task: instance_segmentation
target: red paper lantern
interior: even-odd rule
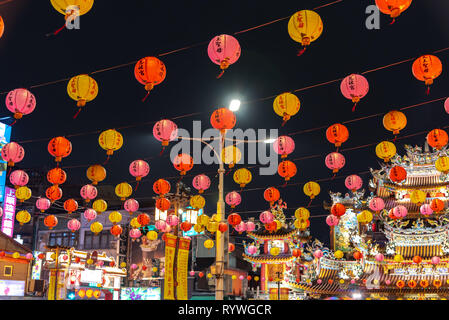
[[[183,221],[185,222],[182,222],[180,226],[182,231],[186,232],[190,230],[191,230],[192,226],[193,225],[189,222],[187,221]]]
[[[78,204],[76,200],[72,199],[69,199],[64,202],[64,209],[70,214],[78,209]]]
[[[326,137],[329,142],[335,145],[335,147],[340,147],[342,143],[346,142],[348,140],[349,136],[349,132],[346,126],[338,123],[329,127],[326,132]]]
[[[142,226],[145,226],[149,224],[150,222],[150,217],[149,215],[145,213],[142,213],[138,215],[137,219],[138,223]]]
[[[72,150],[72,146],[71,142],[67,139],[63,137],[57,137],[52,139],[51,139],[48,145],[48,150],[51,155],[55,157],[55,161],[57,162],[61,162],[62,158],[66,158],[70,154]]]
[[[284,181],[289,181],[291,178],[295,176],[297,172],[297,168],[295,164],[292,161],[286,160],[280,163],[278,167],[278,174],[286,180]]]
[[[47,174],[47,180],[52,184],[56,186],[57,186],[64,183],[66,180],[67,176],[66,172],[62,169],[58,167],[50,170]]]
[[[229,215],[227,221],[228,219],[228,223],[233,226],[240,224],[240,223],[242,220],[240,215],[236,213],[233,213]]]
[[[391,181],[396,182],[398,183],[403,181],[406,180],[407,176],[407,172],[403,167],[399,166],[395,166],[391,168],[389,175]]]
[[[226,108],[221,108],[217,110],[216,110],[212,113],[210,121],[213,128],[214,128],[223,132],[228,129],[232,129],[235,126],[236,122],[236,118],[234,113],[230,110]]]
[[[121,235],[123,231],[122,227],[119,225],[113,225],[111,229],[110,230],[111,234],[117,237]]]
[[[44,220],[44,225],[48,227],[50,230],[54,228],[58,223],[58,219],[53,215],[48,215]]]
[[[331,214],[335,216],[339,217],[345,214],[346,210],[345,206],[343,204],[337,203],[333,205],[332,204],[331,210]]]
[[[194,164],[193,159],[190,155],[186,154],[179,154],[174,158],[173,163],[174,166],[176,170],[180,171],[181,176],[186,174],[186,172],[192,169]]]
[[[219,222],[218,230],[223,233],[227,231],[228,229],[228,225],[226,223],[222,222],[220,224]]]
[[[420,264],[422,262],[422,258],[419,256],[414,256],[413,258],[413,262],[417,264]]]
[[[280,196],[280,194],[279,190],[273,187],[268,187],[264,192],[264,199],[269,202],[270,202],[270,205],[273,205],[274,202],[279,200]]]
[[[165,198],[160,198],[156,200],[156,208],[157,208],[162,211],[166,211],[170,208],[171,204],[169,200]]]
[[[228,250],[229,252],[233,252],[235,249],[235,245],[233,243],[229,243],[228,246]]]
[[[439,129],[435,129],[431,131],[430,131],[428,135],[427,136],[427,141],[429,145],[438,150],[442,149],[442,148],[448,144],[448,134],[443,130]]]
[[[363,255],[360,251],[356,251],[355,253],[354,251],[353,257],[357,260],[358,260],[362,259]]]
[[[443,201],[439,199],[433,199],[431,202],[430,206],[433,211],[437,213],[443,211],[445,209],[445,205]]]
[[[163,179],[158,179],[158,180],[154,182],[153,187],[154,192],[162,196],[169,192],[171,188],[171,186],[169,182]]]

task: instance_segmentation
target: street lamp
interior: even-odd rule
[[[234,112],[238,111],[240,107],[241,103],[241,101],[237,99],[235,99],[230,102],[230,104],[229,109]]]
[[[275,142],[277,140],[273,138],[274,139],[268,139],[264,141],[264,143],[269,144],[271,144]]]

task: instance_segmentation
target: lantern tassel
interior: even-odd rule
[[[308,203],[307,207],[310,207],[311,203],[312,203],[313,199],[310,199],[309,203]]]
[[[357,102],[356,101],[352,109],[352,112],[356,112],[355,111],[357,105]]]
[[[161,151],[159,155],[160,156],[162,156],[163,152],[164,154],[165,146],[163,146]]]
[[[331,179],[332,180],[334,180],[336,176],[336,174],[334,174]]]
[[[221,73],[215,78],[220,79],[223,75],[225,71],[225,69],[222,69]]]
[[[339,150],[339,147],[337,147],[336,150],[337,154]]]
[[[284,127],[285,123],[286,125],[287,120],[284,120],[281,125],[281,127]]]
[[[426,94],[429,95],[430,93],[430,86],[427,86]]]
[[[137,181],[137,183],[134,191],[138,191],[137,190],[139,186],[140,181]]]
[[[17,118],[15,121],[14,119],[14,122],[10,125],[8,126],[11,127],[17,122]]]
[[[393,142],[396,142],[397,138],[397,136],[396,134],[393,140]]]
[[[108,162],[110,158],[109,154],[107,157],[107,158],[103,164],[104,165],[106,165]]]
[[[396,20],[394,17],[390,23],[390,25],[394,24],[396,21]]]
[[[142,100],[142,102],[145,102],[148,97],[150,93],[150,90],[149,92],[148,90],[146,95]]]
[[[11,172],[12,167],[9,167],[7,174],[7,176],[9,176]]]
[[[287,186],[287,182],[286,180],[282,187],[285,188]]]
[[[81,112],[81,108],[79,108],[75,115],[74,114],[73,119],[76,119],[80,113]]]
[[[177,183],[181,182],[181,181],[183,177],[182,175],[181,175]]]
[[[297,55],[298,57],[303,55],[306,50],[306,47],[303,47],[302,49],[298,51]]]

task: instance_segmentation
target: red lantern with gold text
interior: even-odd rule
[[[279,190],[273,187],[268,187],[264,192],[264,199],[270,203],[270,207],[271,206],[273,205],[275,201],[278,201],[280,197],[280,193]]]
[[[301,256],[301,251],[298,249],[293,249],[292,251],[292,255],[297,258]]]
[[[445,205],[443,201],[439,199],[433,199],[431,202],[430,206],[432,210],[436,213],[438,213],[444,210],[445,209]]]
[[[391,181],[398,183],[403,182],[407,177],[407,172],[403,167],[399,166],[395,166],[390,169],[390,171],[389,176]]]
[[[145,213],[140,213],[142,214],[139,214],[137,218],[137,222],[142,226],[145,226],[149,224],[150,222],[150,217],[149,215]]]
[[[171,187],[170,183],[167,181],[163,179],[159,179],[153,183],[153,190],[157,195],[158,193],[161,197],[165,197],[163,196],[170,191]]]
[[[69,199],[64,202],[64,209],[70,214],[78,209],[78,202],[76,200],[72,199]]]
[[[184,154],[179,154],[174,158],[173,163],[174,166],[176,170],[180,171],[181,176],[185,175],[187,171],[191,170],[193,167],[193,159],[190,155],[186,154],[182,153]]]
[[[335,216],[340,217],[345,214],[346,210],[345,206],[343,204],[339,203],[335,203],[331,208],[331,214]]]
[[[191,230],[192,226],[193,225],[189,222],[187,221],[183,221],[185,222],[182,222],[180,226],[182,231],[186,232],[190,230]]]
[[[439,77],[442,72],[442,64],[439,58],[433,55],[423,55],[414,61],[412,68],[412,72],[415,77],[416,78],[421,81],[424,81],[427,88],[427,95],[430,91],[430,85],[432,85],[434,80]]]
[[[407,9],[408,9],[412,2],[412,0],[376,0],[376,5],[381,12],[388,15],[393,19],[393,23],[395,18],[396,18],[403,12]]]
[[[276,221],[272,221],[272,222],[265,224],[264,225],[265,229],[271,233],[271,232],[276,231],[277,227],[277,225]]]
[[[226,108],[221,108],[213,112],[210,120],[211,124],[215,129],[219,130],[223,133],[226,129],[231,129],[235,126],[236,122],[236,118],[234,113],[230,110]]]
[[[341,146],[341,144],[347,141],[349,137],[349,132],[346,126],[338,123],[329,127],[326,132],[326,137],[329,142],[335,145],[337,148]]]
[[[135,76],[138,81],[145,86],[145,90],[148,92],[144,99],[141,101],[145,101],[149,94],[156,84],[157,85],[164,81],[166,74],[166,67],[162,61],[155,57],[146,57],[139,60],[135,66],[134,73]]]
[[[363,254],[359,251],[355,251],[357,252],[354,252],[353,257],[357,260],[359,260],[363,258]]]
[[[422,262],[422,258],[419,256],[414,256],[413,258],[413,262],[417,264],[420,264]]]
[[[62,169],[58,167],[50,170],[47,174],[47,180],[52,184],[56,186],[57,186],[64,183],[65,182],[67,177],[66,172]]]
[[[48,145],[48,150],[51,155],[55,157],[55,162],[60,163],[63,157],[64,158],[71,154],[72,149],[72,145],[70,141],[67,139],[63,137],[57,137],[52,139],[51,139]]]
[[[286,182],[290,180],[291,178],[295,176],[297,172],[297,168],[295,164],[292,161],[286,160],[280,163],[278,167],[278,174],[285,179]]]
[[[238,225],[242,220],[240,215],[236,213],[233,213],[229,215],[227,221],[228,219],[228,223],[233,226]]]
[[[63,193],[62,190],[58,186],[54,185],[46,189],[46,196],[52,203],[62,198]]]
[[[226,223],[222,222],[220,222],[218,228],[219,231],[223,233],[227,231],[228,229],[228,225]]]
[[[160,198],[156,200],[156,208],[162,211],[167,211],[170,207],[171,204],[169,200],[165,198]]]
[[[122,234],[123,230],[121,226],[119,225],[113,225],[111,229],[110,230],[111,234],[115,236],[115,237],[119,237]]]
[[[448,134],[443,130],[439,129],[435,129],[431,131],[430,131],[427,136],[427,141],[430,146],[438,150],[440,150],[445,146],[448,144]]]
[[[49,215],[45,217],[44,222],[45,226],[47,226],[50,230],[54,228],[58,223],[58,219],[53,215]]]

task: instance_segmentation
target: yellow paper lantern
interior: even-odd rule
[[[87,259],[86,262],[88,265],[92,265],[94,263],[93,259]]]
[[[93,294],[93,295],[96,299],[100,298],[101,294],[101,291],[97,290],[95,290]],[[101,284],[96,285],[99,287],[101,287]]]
[[[307,183],[306,183],[303,188],[304,193],[312,199],[320,193],[320,186],[318,183],[311,181]]]
[[[378,157],[382,159],[386,162],[390,161],[391,158],[395,156],[397,151],[395,145],[392,143],[388,141],[383,141],[377,145],[375,150]]]
[[[259,277],[257,276],[255,276],[254,279],[256,282],[259,281]]]
[[[274,256],[276,256],[280,254],[280,248],[276,247],[272,247],[270,250],[270,254]]]
[[[54,8],[59,12],[64,15],[67,15],[67,9],[71,10],[70,9],[70,6],[74,6],[79,8],[79,13],[78,13],[80,16],[85,14],[90,11],[94,3],[94,0],[51,0],[51,3]]]
[[[21,202],[23,203],[26,200],[30,199],[30,198],[32,194],[31,190],[27,187],[26,186],[22,186],[17,189],[16,190],[15,194],[17,199]]]
[[[208,273],[207,276],[209,279],[212,278],[212,274],[210,273]]]
[[[344,280],[342,279],[339,280],[340,284],[344,284]]]
[[[276,114],[283,117],[284,122],[289,120],[290,118],[298,113],[300,109],[300,101],[296,95],[289,93],[285,93],[278,95],[275,99],[273,103],[273,108]]]
[[[18,252],[14,252],[12,255],[12,257],[16,259],[20,258],[20,254]]]
[[[122,219],[122,215],[117,211],[114,211],[110,213],[108,219],[109,217],[109,221],[115,225],[115,224],[119,223]]]
[[[402,262],[404,258],[403,257],[402,255],[398,254],[394,256],[394,261],[398,263]]]
[[[231,279],[232,277],[232,280],[236,280],[237,278],[237,276],[236,275],[232,275]]]
[[[295,228],[301,231],[303,231],[307,229],[309,225],[309,220],[307,219],[296,219],[294,222],[294,224]]]
[[[157,267],[153,267],[152,270],[153,273],[156,273],[158,271]]]
[[[415,204],[420,205],[425,202],[426,198],[426,194],[424,191],[420,190],[415,190],[411,193],[410,197],[410,201]]]
[[[229,165],[229,168],[233,168],[235,164],[236,164],[241,160],[242,156],[240,149],[232,145],[233,146],[228,146],[223,149],[222,150],[222,160],[225,164]]]
[[[140,223],[139,223],[137,218],[132,218],[134,219],[131,219],[130,223],[131,227],[137,229],[141,227]]]
[[[99,144],[103,149],[107,151],[107,155],[109,156],[113,154],[113,152],[119,150],[123,145],[123,136],[117,131],[113,129],[109,129],[101,133],[99,137]]]
[[[310,45],[310,43],[318,39],[323,31],[323,23],[320,16],[316,12],[309,10],[301,10],[292,15],[289,21],[288,26],[288,32],[291,38],[295,41],[301,43],[301,45],[306,46]]]
[[[158,236],[157,232],[153,231],[149,231],[146,236],[149,240],[153,241],[157,239],[158,237]]]
[[[207,224],[208,224],[210,220],[209,216],[208,216],[204,214],[200,215],[197,219],[198,223],[203,226],[207,226]]]
[[[214,241],[210,239],[206,240],[204,243],[204,247],[208,249],[210,249],[214,247]]]
[[[233,178],[236,183],[240,185],[241,188],[245,187],[248,183],[250,183],[252,179],[252,175],[250,171],[249,170],[245,168],[243,168],[236,170],[234,173]]]
[[[435,165],[436,169],[444,174],[448,174],[449,172],[449,157],[445,156],[441,156],[436,160]]]
[[[106,211],[108,206],[106,201],[102,199],[98,199],[94,201],[92,205],[92,209],[93,209],[99,214],[100,214],[105,211]]]
[[[198,210],[204,208],[205,204],[205,198],[200,195],[196,195],[190,198],[190,205],[196,210]]]
[[[103,230],[103,226],[100,222],[96,221],[97,222],[93,222],[90,226],[90,230],[96,235],[97,235]]]
[[[203,225],[199,224],[195,224],[194,227],[194,231],[198,233],[202,233],[205,229],[205,227]]]
[[[77,101],[77,106],[80,108],[85,106],[87,102],[89,102],[93,100],[97,97],[98,93],[98,84],[93,78],[86,74],[82,74],[71,78],[67,86],[67,90],[68,94],[73,100]]]
[[[27,223],[31,220],[31,216],[29,212],[25,210],[21,210],[23,211],[19,211],[16,215],[16,219],[20,224],[21,226],[26,223]]]
[[[125,201],[129,196],[131,196],[133,190],[131,185],[125,182],[122,182],[115,187],[115,193],[119,198],[120,196],[121,201]]]
[[[394,136],[395,135],[399,134],[401,130],[405,128],[407,124],[407,119],[404,113],[395,110],[389,112],[384,116],[383,120],[383,124],[386,129],[393,132]]]
[[[120,265],[121,268],[126,268],[127,265],[126,262],[122,262]]]
[[[84,298],[85,296],[85,291],[86,290],[82,289],[78,291],[78,295],[80,298]]]
[[[343,258],[344,254],[341,250],[336,250],[334,254],[335,258],[339,259]]]
[[[92,289],[88,289],[86,292],[86,296],[89,298],[91,298],[93,295],[93,290]]]
[[[97,164],[91,166],[87,169],[86,174],[87,178],[91,181],[93,185],[97,185],[99,183],[97,182],[102,182],[106,177],[106,169],[102,166]]]
[[[217,214],[213,214],[211,218],[209,219],[216,222],[220,222],[219,218]]]
[[[310,215],[310,211],[307,209],[303,207],[299,207],[295,212],[295,218],[298,219],[302,219],[306,220],[309,219]]]
[[[274,221],[276,224],[276,230],[278,230],[282,227],[282,223],[278,220],[274,220]]]
[[[218,222],[217,222],[210,220],[206,227],[209,232],[213,233],[217,231],[218,229],[218,224],[219,226]]]
[[[371,212],[367,210],[365,210],[361,212],[357,215],[357,218],[358,222],[362,224],[366,224],[372,221],[373,217],[373,216]]]

